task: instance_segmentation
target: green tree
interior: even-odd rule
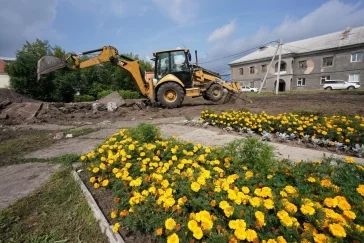
[[[22,49],[16,52],[16,60],[8,65],[6,69],[10,76],[10,84],[12,89],[19,93],[24,94],[32,98],[45,101],[57,101],[68,102],[73,101],[74,93],[79,92],[83,95],[91,95],[96,98],[99,93],[105,90],[130,90],[139,91],[135,84],[131,75],[125,70],[116,65],[109,63],[98,65],[83,69],[70,71],[68,70],[60,70],[44,75],[37,82],[37,63],[40,58],[47,55],[55,56],[59,58],[63,59],[67,56],[64,50],[58,46],[53,47],[49,45],[48,41],[37,40],[32,43],[26,42]],[[151,62],[139,60],[140,69],[143,76],[145,71],[152,71],[153,69]],[[130,58],[138,60],[138,56],[131,53],[123,54]],[[89,59],[92,56],[81,56],[80,61]]]
[[[37,77],[37,63],[40,58],[47,55],[52,55],[60,58],[64,58],[66,54],[62,48],[58,46],[52,47],[49,45],[48,41],[42,41],[38,39],[32,43],[26,42],[22,49],[17,52],[15,61],[7,65],[6,70],[10,77],[10,82],[11,88],[17,92],[28,96],[35,99],[46,101],[72,101],[74,92],[71,80],[74,78],[74,74],[66,74],[64,70],[56,73],[52,73],[42,76],[38,82]]]

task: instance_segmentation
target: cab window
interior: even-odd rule
[[[171,71],[174,72],[189,71],[189,69],[188,64],[186,59],[186,55],[184,51],[174,51],[176,52],[171,52]]]
[[[170,73],[169,57],[169,53],[159,53],[157,59],[157,75],[156,75],[158,79],[159,79],[166,75]]]

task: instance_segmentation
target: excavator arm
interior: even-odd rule
[[[110,62],[124,69],[130,73],[141,93],[143,95],[153,102],[155,98],[154,97],[153,83],[152,80],[145,81],[141,73],[140,69],[139,60],[134,60],[126,56],[118,54],[118,50],[114,47],[110,46],[104,46],[103,48],[85,52],[78,54],[72,54],[64,60],[51,56],[46,56],[40,59],[37,66],[38,80],[40,77],[40,75],[55,71],[63,68],[74,70],[86,68],[96,65]],[[98,56],[82,61],[79,59],[79,55],[86,55],[90,54],[100,52]],[[73,65],[69,65],[70,58],[73,62]]]

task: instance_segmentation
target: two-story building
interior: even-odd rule
[[[8,88],[10,85],[10,79],[9,75],[5,72],[5,69],[6,63],[13,61],[15,61],[15,58],[4,57],[0,57],[0,88]]]
[[[364,26],[352,29],[348,28],[344,31],[337,32],[311,38],[288,43],[282,45],[281,64],[279,86],[279,91],[321,89],[324,84],[325,80],[342,80],[360,83],[364,88]],[[276,84],[278,65],[278,54],[275,59],[271,68],[267,70],[270,62],[276,50],[276,46],[263,46],[258,50],[230,63],[232,81],[236,81],[241,83],[241,85],[248,85],[259,88],[267,71],[267,80],[262,90],[270,91],[274,90]]]

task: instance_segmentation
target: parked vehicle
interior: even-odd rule
[[[241,89],[241,91],[246,92],[257,92],[260,90],[257,88],[252,88],[249,86],[242,86]]]
[[[322,87],[326,90],[334,90],[332,89],[340,90],[344,89],[351,90],[360,88],[360,84],[359,83],[349,82],[342,80],[326,80],[324,86]]]

